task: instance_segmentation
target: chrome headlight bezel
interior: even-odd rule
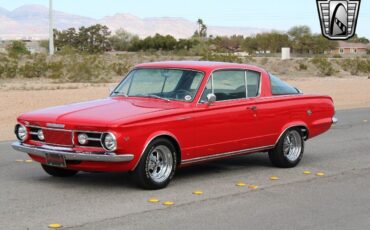
[[[117,141],[116,137],[113,133],[107,132],[108,133],[103,133],[101,140],[101,144],[105,150],[109,151],[111,152],[116,150],[117,148]]]
[[[20,124],[17,124],[15,127],[15,134],[17,138],[20,142],[22,142],[26,141],[28,137],[28,133],[27,129],[24,125]]]

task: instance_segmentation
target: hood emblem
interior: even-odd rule
[[[47,123],[46,126],[50,128],[61,128],[61,129],[65,128],[65,125],[63,124]]]

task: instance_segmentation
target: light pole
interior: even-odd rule
[[[50,55],[54,55],[54,42],[53,25],[53,4],[52,0],[49,0],[49,53]]]

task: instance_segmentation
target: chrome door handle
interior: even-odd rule
[[[257,110],[257,106],[251,106],[246,108],[249,110],[256,111]]]

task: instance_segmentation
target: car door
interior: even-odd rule
[[[255,111],[253,107],[255,103],[254,98],[247,99],[247,74],[246,70],[221,70],[213,72],[204,90],[200,101],[195,111],[194,116],[195,134],[196,146],[193,152],[195,157],[205,157],[211,155],[239,150],[248,148],[253,145],[249,140],[255,127]],[[207,94],[214,93],[217,101],[210,105],[206,103]]]

